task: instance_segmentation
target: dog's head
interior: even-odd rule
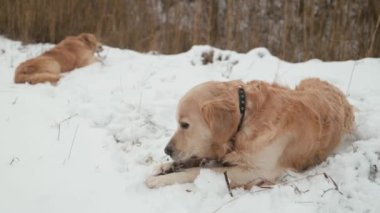
[[[177,110],[177,117],[178,127],[176,131],[165,149],[165,153],[172,157],[176,161],[183,161],[205,159],[220,159],[225,155],[229,147],[229,141],[236,131],[239,121],[240,116],[238,106],[238,98],[237,89],[240,83],[238,80],[231,82],[207,82],[199,85],[190,90],[180,101]]]
[[[77,37],[83,42],[94,52],[101,52],[103,50],[102,43],[98,41],[94,34],[86,33],[82,33]]]

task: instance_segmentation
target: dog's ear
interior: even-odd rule
[[[96,48],[96,38],[93,34],[87,33],[83,33],[79,35],[79,37],[89,48],[94,49]]]
[[[237,106],[235,102],[229,97],[219,97],[214,100],[208,101],[201,107],[202,114],[204,119],[211,130],[214,136],[213,138],[217,140],[218,143],[228,142],[231,136],[236,130],[238,124],[237,111]]]

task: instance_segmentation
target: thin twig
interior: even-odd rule
[[[58,126],[58,130],[57,139],[59,142],[60,138],[60,123]]]
[[[225,171],[224,174],[225,179],[229,193],[231,197],[234,197],[232,193],[230,183],[228,178],[227,171]]]
[[[321,197],[323,197],[326,193],[330,191],[335,190],[335,188],[330,188],[328,189],[323,191],[323,194],[322,192]]]
[[[70,159],[73,146],[74,143],[76,138],[77,133],[79,126],[80,125],[77,125],[74,135],[72,141],[70,149],[67,160],[69,160]]]
[[[143,93],[141,92],[140,94],[138,108],[137,110],[140,115],[141,105],[142,107],[142,101]]]
[[[322,197],[329,191],[334,190],[338,192],[339,192],[339,194],[343,195],[343,194],[339,189],[338,185],[336,183],[333,178],[325,173],[323,173],[323,174],[325,178],[325,179],[330,180],[331,180],[334,186],[334,188],[330,188],[326,190],[325,189],[321,196]]]
[[[281,61],[282,60],[278,59],[277,67],[275,75],[273,82],[276,83],[278,79],[279,71]]]
[[[19,162],[19,158],[17,157],[13,157],[9,164],[9,165],[13,165],[15,162]]]
[[[295,194],[299,194],[297,195],[302,194],[309,192],[310,190],[309,189],[302,191],[294,184],[291,184],[293,185],[289,185],[294,189]]]
[[[13,68],[14,66],[14,58],[12,56],[10,62],[10,67]]]
[[[376,27],[374,33],[373,32],[372,37],[369,49],[368,48],[367,55],[365,56],[370,57],[371,53],[372,55],[373,48],[375,41],[376,35],[378,31],[380,24],[380,13],[378,16]]]
[[[59,124],[63,124],[62,123],[67,121],[76,116],[78,116],[78,113],[74,113],[76,114],[71,115],[68,117],[59,122]]]
[[[12,103],[12,105],[15,105],[17,103],[18,97],[16,97]]]
[[[60,138],[60,133],[61,127],[60,129],[61,125],[62,124],[67,121],[73,118],[74,117],[78,116],[78,114],[76,113],[72,115],[71,115],[68,117],[64,119],[58,123],[58,132],[57,139],[59,142]]]
[[[320,205],[324,203],[313,201],[296,201],[293,203],[302,204],[315,204]]]
[[[261,188],[263,189],[247,193],[237,197],[235,197],[227,202],[220,206],[215,210],[214,209],[213,213],[219,212],[218,211],[227,206],[231,203],[245,196],[254,194],[262,192],[267,191],[272,188]]]
[[[350,77],[348,86],[346,92],[346,96],[349,96],[349,91],[352,81],[354,72],[356,68],[358,61],[355,61],[352,69]]]
[[[122,94],[124,95],[123,79],[123,73],[122,69],[120,69],[119,74],[119,86]]]
[[[233,62],[228,62],[226,68],[226,70],[223,75],[225,77],[228,79],[230,79],[230,76],[232,72],[234,66]]]
[[[244,194],[244,195],[237,197],[234,198],[225,203],[212,212],[212,213],[216,213],[217,212],[231,203],[242,197],[246,195],[247,195],[249,194]]]

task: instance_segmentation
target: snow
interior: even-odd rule
[[[295,64],[279,60],[264,48],[257,48],[245,54],[222,50],[207,46],[196,46],[187,52],[175,55],[153,55],[107,47],[103,53],[105,59],[103,64],[94,64],[65,75],[55,87],[49,84],[29,85],[17,85],[13,83],[14,70],[19,63],[37,55],[53,45],[47,44],[26,45],[0,37],[0,212],[8,213],[29,212],[177,212],[380,212],[379,196],[380,192],[380,86],[380,59],[368,58],[356,61],[334,62],[323,62],[317,59]],[[162,151],[176,128],[175,113],[177,101],[189,89],[199,83],[210,80],[224,80],[241,79],[245,81],[256,79],[279,83],[293,87],[305,77],[319,77],[332,83],[349,94],[348,99],[356,108],[356,132],[345,140],[340,148],[321,165],[301,173],[290,173],[284,178],[284,182],[271,189],[254,188],[250,191],[239,189],[232,190],[234,197],[230,197],[223,176],[204,169],[194,183],[170,186],[157,189],[148,189],[143,183],[155,166],[169,160]],[[214,49],[214,63],[206,65],[201,64],[201,52]],[[352,81],[349,85],[353,68]]]

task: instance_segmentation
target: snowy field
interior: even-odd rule
[[[43,213],[78,212],[84,213],[111,212],[163,212],[188,213],[199,212],[333,212],[380,213],[380,59],[366,59],[342,62],[325,62],[314,60],[295,64],[281,61],[262,48],[255,49],[245,54],[215,49],[214,63],[206,65],[201,64],[201,52],[212,48],[207,46],[197,46],[185,53],[176,55],[153,55],[107,47],[102,54],[105,58],[104,63],[94,64],[65,75],[56,87],[49,84],[29,85],[17,85],[13,83],[14,70],[19,63],[35,56],[52,46],[48,44],[26,45],[0,37],[0,213]],[[271,189],[254,188],[250,191],[236,189],[232,191],[234,198],[229,195],[223,176],[203,170],[194,184],[175,185],[157,189],[148,189],[143,183],[155,166],[168,160],[163,149],[176,128],[175,113],[177,101],[189,89],[199,83],[210,80],[224,80],[241,79],[246,82],[255,79],[278,83],[292,87],[306,77],[319,77],[332,83],[342,89],[356,109],[356,131],[351,137],[344,141],[337,151],[322,164],[303,173],[289,173],[280,184]]]

